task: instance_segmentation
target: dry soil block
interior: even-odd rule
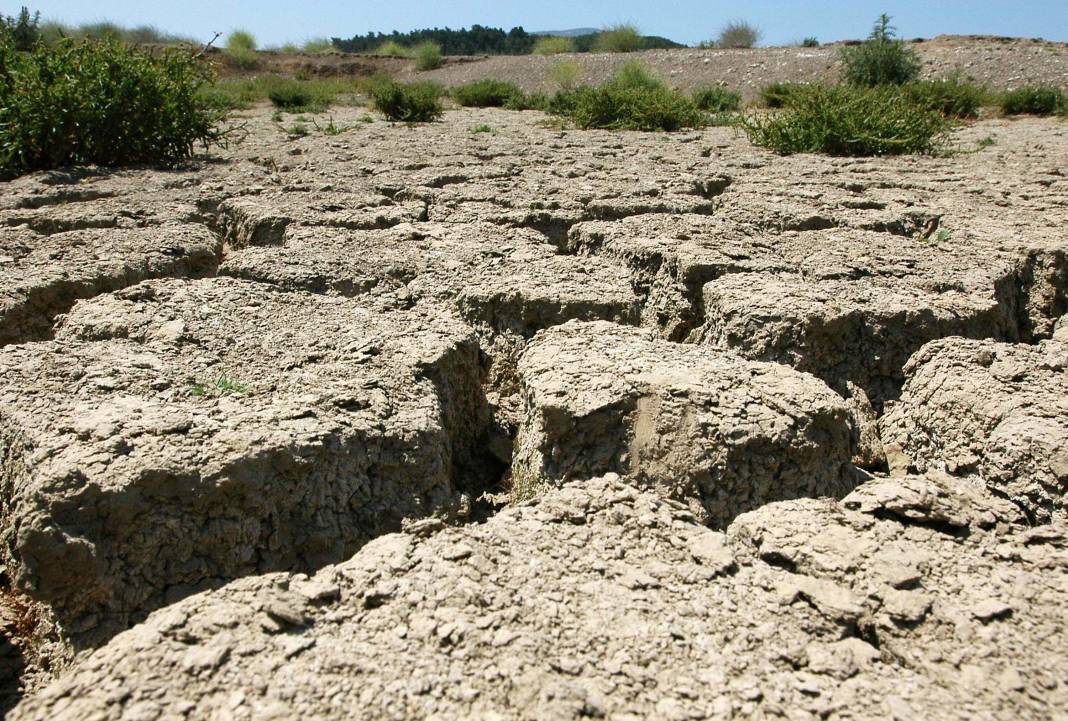
[[[979,474],[995,493],[1011,499],[1035,521],[1065,515],[1068,486],[1068,344],[1054,340],[1028,345],[950,338],[925,345],[905,366],[906,381],[900,401],[894,404],[882,421],[884,447],[892,470],[943,468],[954,475]]]
[[[397,528],[402,518],[425,515],[456,500],[455,480],[485,417],[479,390],[482,373],[476,339],[467,327],[445,315],[424,316],[414,312],[374,313],[352,300],[277,291],[263,284],[222,278],[198,281],[152,281],[78,305],[59,328],[55,340],[0,350],[0,455],[4,469],[0,498],[0,551],[16,588],[51,606],[67,629],[76,634],[98,626],[101,634],[202,584],[268,570],[317,567],[344,558],[373,536]]]
[[[174,224],[145,228],[123,229],[116,228],[87,229],[44,236],[35,234],[27,228],[0,228],[0,344],[48,338],[55,316],[67,311],[77,300],[126,287],[146,279],[170,276],[200,277],[213,272],[219,261],[220,242],[203,226],[190,224]]]
[[[702,527],[684,505],[609,479],[581,482],[546,494],[535,504],[508,508],[485,523],[435,531],[430,525],[375,540],[345,562],[313,575],[279,574],[243,579],[160,610],[141,625],[117,637],[52,686],[25,701],[11,716],[18,721],[181,718],[276,719],[639,719],[826,718],[901,719],[1051,718],[1065,708],[1066,634],[1063,618],[1068,602],[1064,565],[1054,563],[1064,543],[1063,528],[1028,529],[978,485],[922,477],[879,481],[839,502],[808,499],[785,502],[740,517],[726,535]]]
[[[515,483],[560,483],[614,471],[678,497],[699,502],[718,524],[741,512],[773,500],[809,495],[840,496],[852,488],[850,460],[857,431],[844,401],[820,380],[782,365],[749,361],[731,353],[655,339],[649,331],[600,323],[570,322],[538,334],[520,360],[519,371],[525,407],[513,469]]]

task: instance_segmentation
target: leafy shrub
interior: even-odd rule
[[[520,93],[509,98],[504,107],[510,110],[544,110],[548,107],[549,99],[544,93]]]
[[[13,40],[5,34],[0,35],[0,175],[9,176],[33,170],[80,164],[120,165],[136,163],[174,163],[191,156],[195,143],[221,143],[225,136],[216,128],[222,114],[210,106],[198,92],[211,80],[211,71],[190,53],[170,49],[154,57],[113,40],[97,42],[62,40],[54,48],[39,43],[30,54],[17,52]]]
[[[768,108],[780,108],[785,106],[793,93],[798,90],[804,90],[807,86],[799,83],[781,82],[777,82],[764,86],[760,91],[761,102]]]
[[[410,56],[410,50],[404,46],[394,41],[387,41],[375,50],[376,54],[390,57],[403,58]]]
[[[943,80],[918,82],[905,86],[905,91],[910,101],[926,110],[936,111],[946,117],[960,119],[977,117],[979,109],[986,99],[987,93],[982,87],[953,78]]]
[[[739,92],[716,86],[704,86],[694,90],[692,94],[693,101],[699,109],[716,113],[738,111],[741,106],[741,96]]]
[[[535,42],[532,52],[536,55],[550,55],[572,53],[576,52],[575,42],[568,37],[545,36],[540,38]]]
[[[700,127],[706,124],[707,118],[688,97],[668,88],[647,89],[622,87],[609,83],[597,88],[584,87],[573,91],[558,94],[566,97],[554,99],[549,109],[569,118],[581,129],[599,128],[621,130],[672,131],[687,127]]]
[[[390,81],[381,83],[370,89],[374,106],[390,120],[406,122],[428,122],[440,118],[444,111],[440,98],[441,94],[440,87],[427,83],[400,84]]]
[[[335,52],[335,48],[332,42],[326,38],[313,38],[305,42],[302,48],[303,53],[316,54],[327,54]]]
[[[1064,110],[1068,105],[1068,99],[1062,90],[1048,86],[1029,86],[1003,93],[999,100],[1000,109],[1006,114],[1011,115],[1021,114],[1051,115]]]
[[[715,45],[720,48],[752,48],[757,42],[761,35],[760,30],[747,22],[739,20],[732,20],[720,31]]]
[[[593,51],[598,52],[624,53],[637,51],[643,49],[644,45],[643,37],[635,26],[628,24],[619,24],[605,29],[596,36],[593,45]]]
[[[811,48],[815,48],[820,46],[819,40],[815,37],[812,36],[804,38],[802,42],[802,47]]]
[[[0,13],[0,34],[8,34],[16,50],[23,51],[29,51],[41,39],[40,16],[39,11],[31,15],[28,9],[24,5],[17,16],[5,16]]]
[[[813,85],[791,91],[783,112],[774,115],[752,116],[742,121],[742,126],[752,142],[782,154],[805,152],[845,156],[889,155],[939,152],[947,142],[950,123],[939,113],[916,106],[901,89],[893,87],[861,88],[844,85],[831,87]]]
[[[568,90],[573,89],[581,73],[581,66],[576,62],[569,60],[560,60],[552,65],[549,71],[549,76],[554,85],[563,90]]]
[[[432,70],[438,68],[442,65],[442,52],[441,48],[438,44],[431,42],[424,42],[414,47],[412,51],[412,55],[415,59],[417,69],[421,71]]]
[[[921,66],[917,53],[895,37],[895,30],[890,24],[890,17],[884,13],[876,22],[872,32],[866,41],[858,45],[840,49],[840,56],[846,67],[845,80],[854,85],[872,87],[885,84],[901,85],[915,80],[919,75]]]
[[[245,31],[238,30],[231,33],[226,40],[225,52],[235,65],[243,69],[253,69],[258,65],[257,44],[253,35]]]
[[[267,97],[275,107],[283,110],[300,112],[305,111],[314,111],[324,109],[326,104],[316,97],[310,87],[301,81],[290,79],[282,79],[272,88],[268,90]]]
[[[453,99],[460,105],[466,107],[504,107],[514,98],[523,94],[521,89],[513,83],[489,79],[484,79],[456,87],[451,92]]]
[[[654,73],[646,68],[639,60],[629,60],[622,63],[617,69],[608,83],[617,88],[624,89],[651,90],[666,89],[665,82]]]

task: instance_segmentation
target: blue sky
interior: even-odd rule
[[[437,26],[464,27],[476,23],[508,29],[519,24],[529,31],[602,26],[618,22],[633,22],[648,34],[662,35],[690,45],[714,36],[725,21],[736,18],[746,19],[763,29],[763,44],[786,44],[813,35],[823,41],[864,37],[881,11],[891,13],[902,37],[931,37],[943,33],[1023,36],[1068,41],[1068,0],[1019,0],[1015,2],[993,2],[982,0],[927,0],[748,2],[709,0],[684,0],[677,2],[636,2],[628,0],[462,0],[430,2],[403,0],[191,0],[156,2],[141,0],[41,0],[37,2],[0,0],[0,13],[13,14],[23,3],[41,11],[44,17],[74,24],[106,19],[125,25],[151,24],[168,31],[208,40],[214,31],[226,32],[241,27],[254,33],[262,46],[323,36],[349,37],[372,30],[385,32]]]

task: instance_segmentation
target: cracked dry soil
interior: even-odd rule
[[[347,133],[292,139],[260,109],[247,113],[250,139],[218,157],[177,169],[39,173],[4,184],[0,213],[0,700],[13,719],[463,718],[467,719],[1048,718],[1068,713],[1068,524],[1068,126],[1055,119],[986,120],[957,131],[963,146],[994,135],[996,146],[948,158],[845,159],[767,154],[728,129],[655,134],[550,130],[536,113],[462,109],[421,127],[358,123],[354,108],[334,112]]]

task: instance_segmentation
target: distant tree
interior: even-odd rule
[[[16,50],[27,51],[31,49],[41,37],[40,26],[40,12],[31,13],[24,5],[17,16],[10,16],[6,17],[0,14],[0,31],[10,36],[14,43]]]

